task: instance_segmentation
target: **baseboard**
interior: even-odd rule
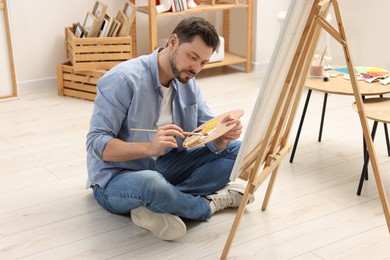
[[[40,88],[53,88],[57,87],[57,77],[52,77],[50,78],[44,78],[35,80],[21,81],[18,82],[18,90],[22,92],[26,90],[30,90]]]
[[[269,63],[269,61],[265,62],[255,62],[251,63],[253,64],[253,71],[256,72],[265,74],[266,71],[268,67]]]

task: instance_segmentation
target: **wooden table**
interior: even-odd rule
[[[350,80],[344,79],[342,75],[338,76],[325,81],[321,78],[312,78],[308,77],[305,83],[308,90],[307,95],[302,114],[290,158],[290,163],[292,163],[294,159],[295,154],[306,113],[308,105],[310,100],[311,94],[313,90],[325,93],[324,94],[324,97],[321,120],[318,141],[321,142],[322,134],[328,94],[350,95],[354,94]],[[362,96],[366,97],[371,96],[382,96],[383,94],[390,93],[390,86],[386,86],[380,83],[381,82],[368,83],[364,81],[359,81],[358,83]],[[384,128],[385,126],[386,137],[388,137],[387,125],[385,123]],[[388,148],[389,155],[390,157],[390,148]]]
[[[330,78],[329,81],[325,81],[322,79],[316,78],[312,78],[308,77],[305,84],[307,88],[318,91],[326,93],[345,95],[354,95],[350,80],[344,79],[342,75],[340,75],[334,78]],[[364,81],[358,81],[360,91],[363,96],[377,96],[383,94],[390,93],[390,86],[381,84],[380,82],[368,83]]]
[[[364,100],[363,99],[363,104],[365,112],[367,118],[374,120],[374,122],[371,133],[371,137],[374,142],[378,122],[381,122],[385,124],[390,123],[390,98],[369,98]],[[360,196],[364,180],[364,179],[368,180],[368,168],[369,156],[366,147],[364,147],[364,163],[359,184],[357,194]],[[386,139],[388,152],[390,157],[389,146],[389,141],[388,132],[386,132]],[[356,102],[354,102],[352,106],[355,111],[358,112]]]

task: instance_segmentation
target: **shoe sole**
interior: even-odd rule
[[[135,209],[131,210],[131,217],[134,224],[142,228],[149,230],[154,235],[159,238],[163,240],[174,240],[178,239],[183,236],[186,232],[186,226],[180,217],[169,214],[163,213],[156,213],[149,210],[142,206]]]

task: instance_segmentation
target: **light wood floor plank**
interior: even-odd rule
[[[94,200],[90,191],[84,189],[86,179],[85,150],[85,139],[94,102],[74,98],[57,96],[56,86],[43,86],[33,89],[22,90],[19,99],[0,103],[0,191],[0,259],[189,259],[219,259],[235,215],[235,210],[227,210],[214,215],[208,222],[187,221],[188,233],[182,238],[173,242],[160,241],[148,232],[134,225],[129,216],[113,215],[103,210]],[[365,181],[361,197],[356,195],[362,164],[362,135],[358,117],[351,107],[354,97],[334,95],[329,95],[322,141],[317,141],[322,105],[323,93],[313,92],[294,162],[290,163],[287,158],[282,162],[269,205],[265,212],[260,209],[265,192],[267,181],[256,191],[257,200],[247,207],[233,244],[229,259],[283,259],[306,260],[331,259],[390,259],[390,239],[371,168],[369,181]],[[216,115],[235,109],[245,109],[242,119],[245,131],[264,75],[257,73],[245,73],[229,68],[218,68],[204,71],[198,78],[205,98]],[[375,145],[382,177],[388,196],[390,189],[390,159],[386,151],[383,126],[379,124]],[[306,94],[305,90],[289,140],[293,142]]]

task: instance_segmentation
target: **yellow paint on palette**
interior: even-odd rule
[[[205,125],[201,132],[203,134],[205,134],[212,130],[216,128],[216,126],[222,121],[220,120],[213,120],[209,122],[205,124]]]

